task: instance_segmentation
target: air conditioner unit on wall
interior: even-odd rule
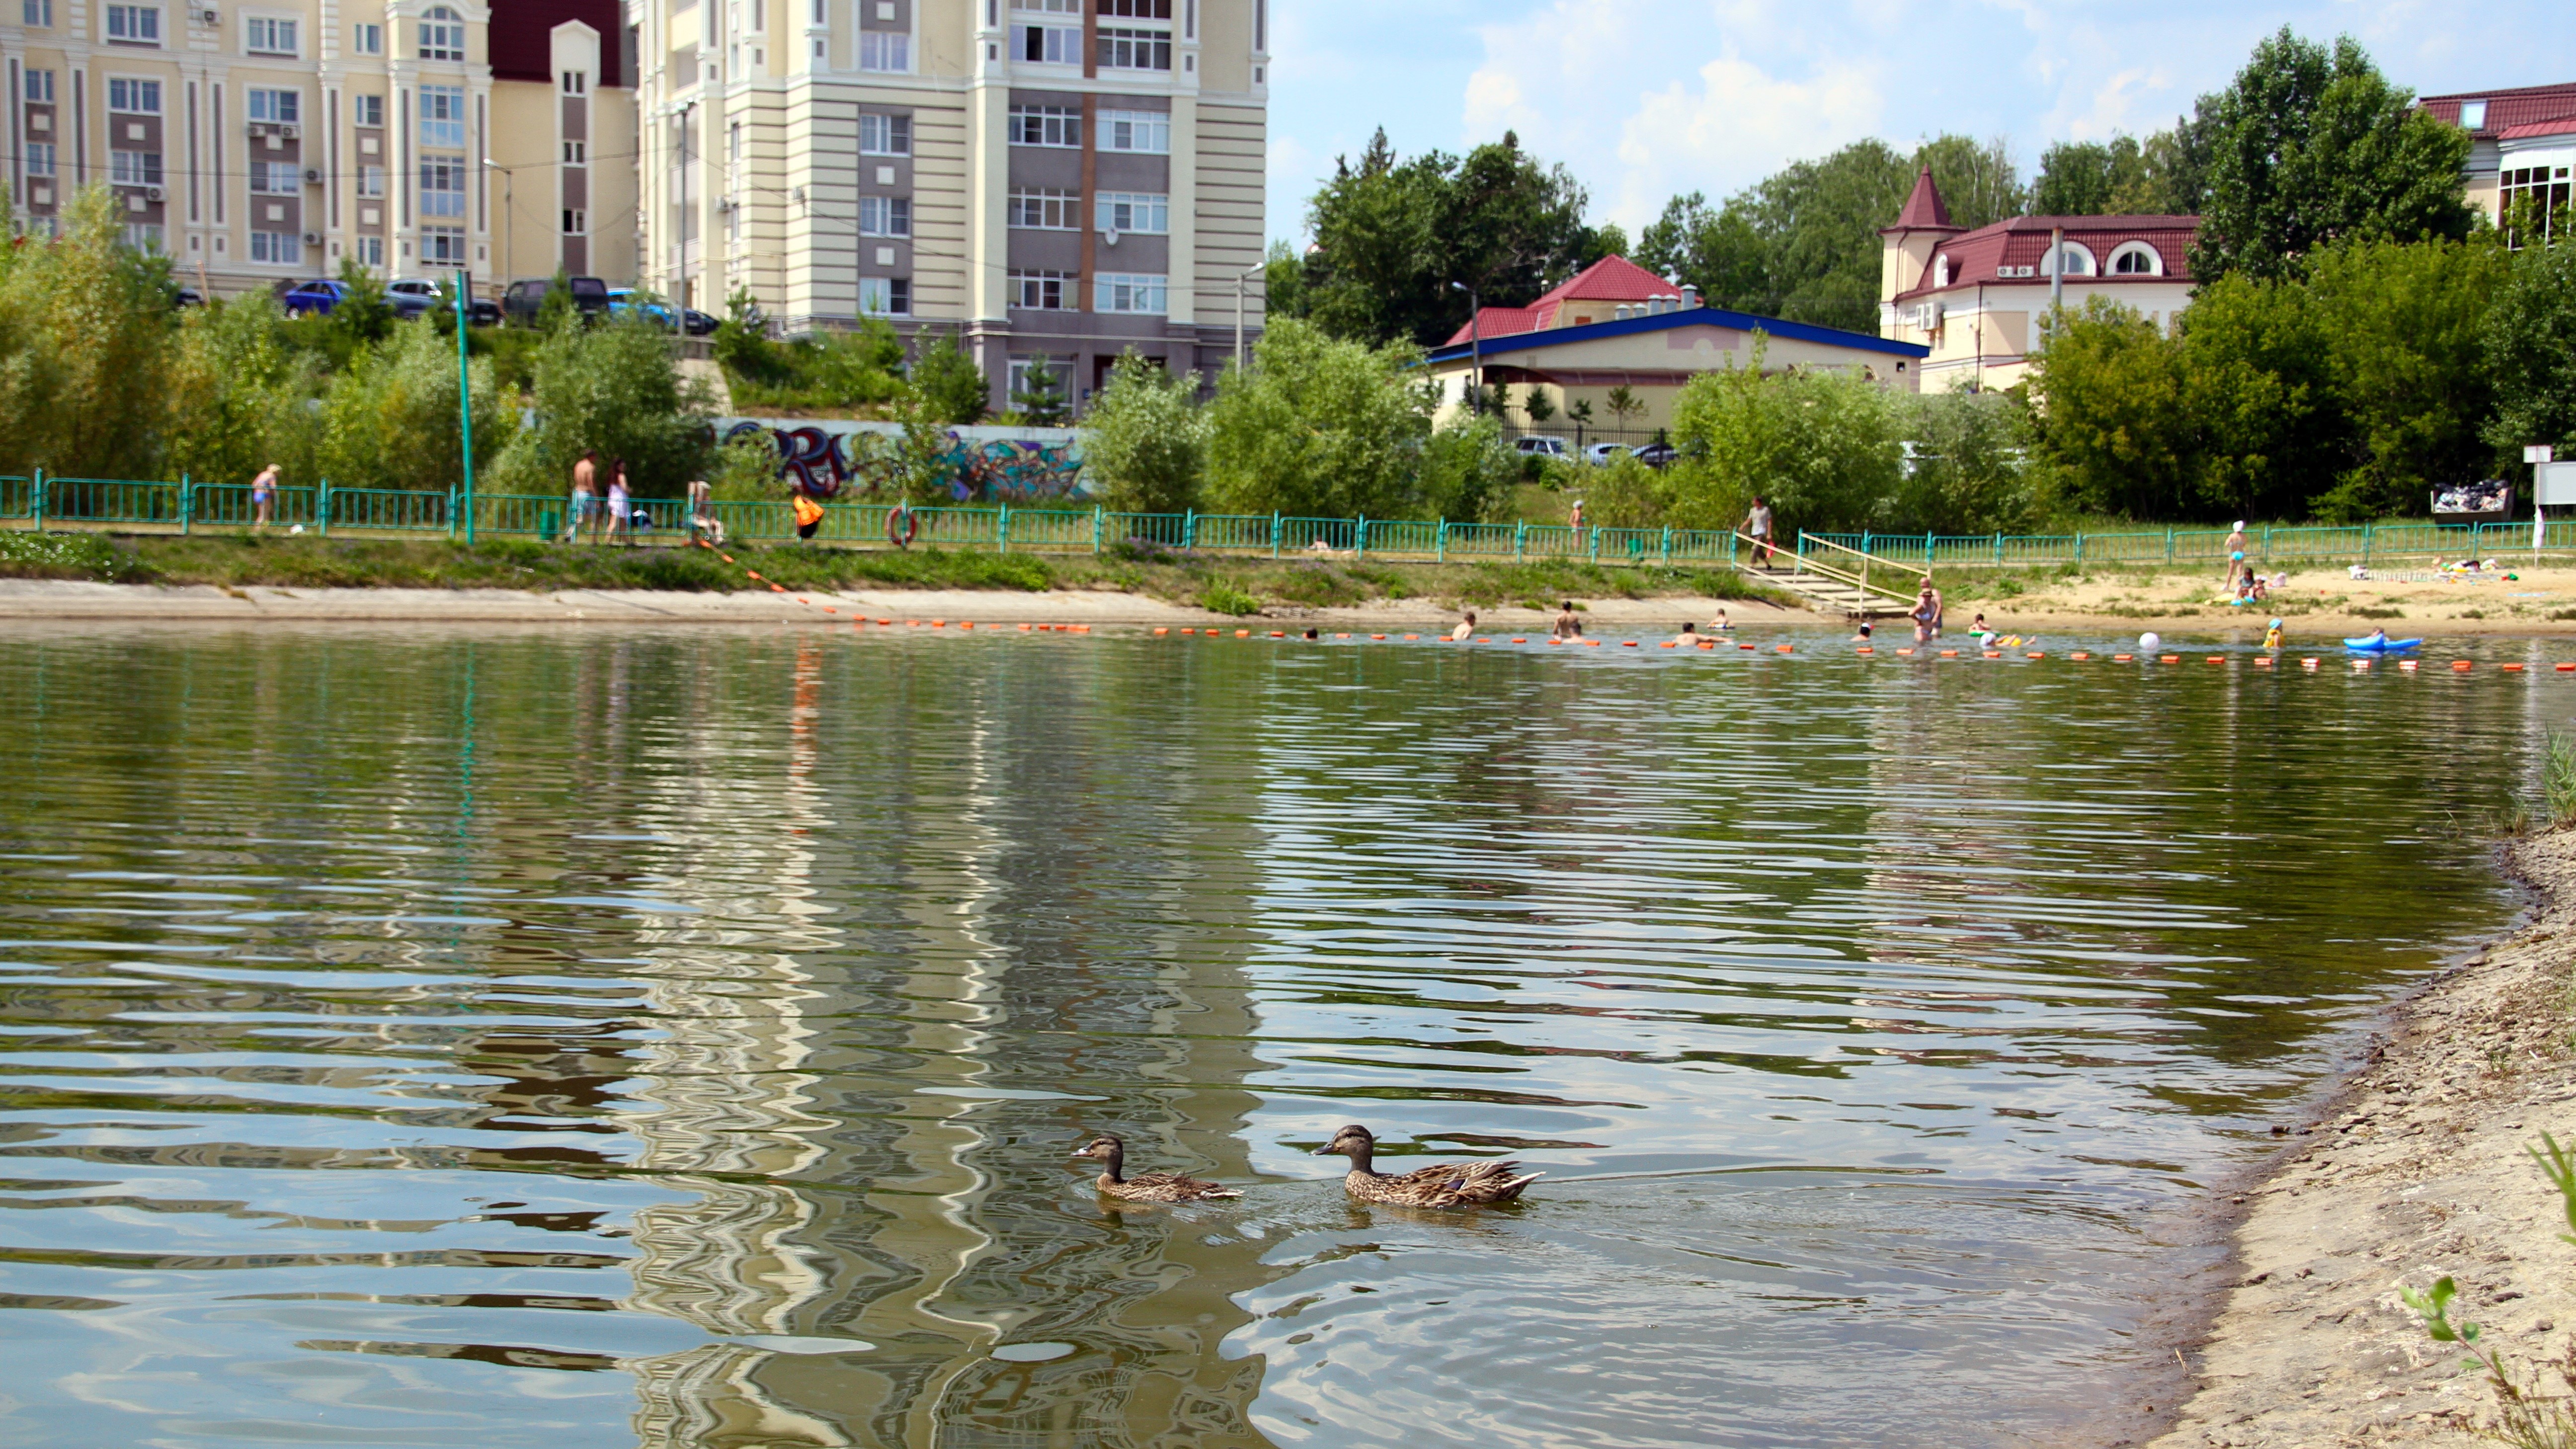
[[[283,124],[278,129],[284,139],[291,141],[298,139],[300,132],[299,126],[292,124]]]
[[[305,184],[315,186],[322,185],[324,178],[320,169],[307,167],[302,174]]]
[[[317,232],[305,232],[302,238],[303,244],[307,246],[320,246],[323,237]]]
[[[149,202],[158,204],[165,200],[165,192],[163,187],[155,185],[146,188],[146,195]]]

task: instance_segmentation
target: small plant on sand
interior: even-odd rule
[[[1209,582],[1199,598],[1200,606],[1208,611],[1233,616],[1247,616],[1259,613],[1261,606],[1257,598],[1222,580]]]
[[[2481,1430],[2484,1436],[2520,1449],[2576,1449],[2576,1346],[2549,1367],[2571,1392],[2553,1396],[2542,1392],[2540,1375],[2524,1381],[2499,1351],[2482,1344],[2479,1324],[2450,1318],[2449,1308],[2458,1291],[2454,1279],[2445,1275],[2429,1291],[2400,1286],[2401,1300],[2423,1321],[2429,1336],[2438,1342],[2458,1344],[2467,1352],[2461,1370],[2482,1369],[2495,1393],[2499,1411],[2497,1422]],[[2576,1155],[2545,1132],[2542,1147],[2527,1149],[2558,1191],[2570,1228],[2576,1228]],[[2576,1233],[2561,1233],[2562,1240],[2576,1245]]]
[[[2552,826],[2565,826],[2576,821],[2576,735],[2552,730],[2547,737],[2542,768],[2542,785],[2548,820]]]

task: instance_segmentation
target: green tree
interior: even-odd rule
[[[1273,319],[1261,340],[1253,369],[1225,374],[1211,408],[1210,491],[1215,505],[1229,512],[1317,517],[1406,517],[1418,510],[1421,452],[1431,431],[1427,401],[1408,379],[1421,354],[1402,343],[1378,347],[1332,337],[1316,325],[1293,319]]]
[[[2033,214],[2055,216],[2114,214],[2122,199],[2142,195],[2147,183],[2147,165],[2142,147],[2133,137],[2117,135],[2107,142],[2062,142],[2053,144],[2043,153],[2040,172],[2032,188],[2031,207]]]
[[[922,348],[908,374],[920,391],[935,422],[960,426],[981,422],[989,411],[989,384],[985,374],[948,334],[942,333]]]
[[[1767,376],[1762,371],[1764,348],[1758,344],[1748,365],[1698,375],[1683,387],[1675,402],[1672,435],[1685,460],[1670,471],[1668,520],[1675,526],[1704,529],[1732,528],[1740,524],[1752,496],[1763,496],[1775,511],[1777,537],[1793,538],[1799,529],[1819,531],[1871,527],[1882,517],[1901,477],[1903,428],[1893,398],[1882,386],[1853,374],[1793,369]]]
[[[1925,395],[1907,400],[1904,423],[1911,454],[1881,524],[1892,531],[1954,534],[2023,531],[2033,523],[2039,507],[2033,479],[2026,463],[2027,411],[2017,400],[2003,393],[1959,390]]]
[[[1487,306],[1521,306],[1601,255],[1606,236],[1583,224],[1587,195],[1564,166],[1544,163],[1521,150],[1514,134],[1459,156],[1437,151],[1401,160],[1380,129],[1355,165],[1346,157],[1310,202],[1309,226],[1317,242],[1294,286],[1273,291],[1273,312],[1306,317],[1333,335],[1377,344],[1405,339],[1427,347],[1442,343],[1468,320],[1468,296],[1450,285],[1463,282]],[[1279,306],[1282,291],[1294,294],[1291,306]]]
[[[1999,137],[1980,142],[1960,134],[1943,134],[1921,144],[1911,159],[1914,168],[1929,166],[1955,224],[1974,229],[2023,213],[2029,206],[2029,191],[2022,183],[2006,142]],[[1889,210],[1881,226],[1892,223],[1903,201],[1900,196],[1898,208]],[[1912,179],[1909,175],[1906,185],[1910,193]]]
[[[2419,512],[2439,484],[2484,477],[2493,455],[2482,430],[2496,413],[2495,376],[2485,356],[2486,328],[2511,271],[2511,256],[2488,234],[2467,241],[2406,244],[2374,239],[2325,249],[2312,257],[2308,286],[2314,300],[2319,351],[2345,437],[2337,475],[2309,480],[2308,511],[2336,521]]]
[[[169,380],[177,341],[167,258],[123,245],[123,203],[103,185],[74,193],[61,218],[61,234],[49,240],[28,236],[0,249],[0,467],[22,474],[39,465],[59,474],[115,478],[156,477],[170,422]],[[0,222],[15,222],[0,199]]]
[[[2269,279],[2289,275],[2307,254],[2338,238],[2463,239],[2477,219],[2458,182],[2470,143],[2466,131],[2414,108],[2411,93],[2390,83],[2349,36],[2328,47],[2300,39],[2286,27],[2258,45],[2229,88],[2206,101],[2202,114],[2212,133],[2202,222],[2191,263],[2194,275],[2209,280],[2238,270]]]
[[[318,358],[295,347],[287,336],[286,321],[272,292],[263,289],[193,308],[183,317],[171,380],[173,413],[185,424],[172,430],[164,468],[210,482],[243,483],[272,461],[297,485],[311,484],[319,476],[320,418],[307,403],[320,393],[324,380]]]
[[[590,327],[566,326],[550,333],[538,354],[531,400],[537,424],[516,438],[500,464],[502,477],[512,491],[551,494],[564,487],[573,464],[587,449],[627,463],[631,485],[638,496],[676,496],[710,467],[712,397],[704,382],[682,378],[665,332],[639,317]],[[453,362],[451,357],[449,403],[453,405]]]
[[[338,269],[338,280],[348,289],[329,314],[329,324],[357,347],[379,342],[391,334],[397,317],[382,281],[375,274],[359,264],[353,256],[344,256]]]
[[[1433,432],[1423,447],[1415,512],[1461,522],[1483,520],[1493,513],[1521,476],[1521,457],[1504,441],[1500,424],[1491,418],[1481,418],[1440,428]]]
[[[387,340],[361,352],[350,367],[333,378],[323,399],[320,471],[339,486],[443,491],[462,482],[458,367],[452,339],[429,327],[400,328]],[[516,417],[495,386],[489,360],[470,364],[471,407],[477,458],[488,474],[513,445]]]
[[[2213,128],[2198,116],[2178,117],[2173,127],[2150,136],[2141,147],[2136,173],[2116,186],[2109,207],[2110,214],[2147,215],[2193,215],[2203,208]],[[2204,97],[2200,107],[2205,111],[2213,102]]]
[[[2197,445],[2191,430],[2181,346],[2134,310],[2097,295],[2079,312],[2059,319],[2031,357],[2030,375],[2021,385],[2034,409],[2039,449],[2052,471],[2058,500],[2083,511],[2145,520],[2196,516],[2199,506]]]
[[[1062,375],[1046,358],[1034,358],[1024,377],[1022,388],[1012,393],[1010,399],[1013,409],[1025,425],[1044,427],[1061,426],[1069,416],[1070,408]]]
[[[2272,282],[2237,274],[2202,286],[2182,323],[2180,340],[2186,428],[2179,445],[2193,464],[2191,490],[2180,503],[2183,517],[2297,517],[2346,453],[2347,435],[2334,399],[2326,355],[2331,347],[2312,294],[2296,281]]]
[[[1124,513],[1176,513],[1195,508],[1207,468],[1212,425],[1207,410],[1198,404],[1199,375],[1177,375],[1129,350],[1116,362],[1107,385],[1083,419],[1082,449],[1085,481],[1096,502],[1105,508]]]
[[[2529,248],[2517,254],[2483,327],[2483,354],[2495,396],[2495,408],[2482,433],[2502,462],[2518,465],[2522,446],[2552,444],[2562,457],[2576,456],[2576,348],[2569,341],[2576,338],[2576,245],[2563,244],[2546,248]]]

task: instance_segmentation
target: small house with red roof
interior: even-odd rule
[[[2418,104],[2425,112],[2468,129],[2472,143],[2464,180],[2467,197],[2501,224],[2506,208],[2520,201],[2530,205],[2534,227],[2550,240],[2571,226],[2571,172],[2576,170],[2576,82],[2551,85],[2423,97]]]
[[[1519,432],[1561,434],[1570,442],[1591,439],[1639,441],[1670,425],[1673,400],[1683,385],[1701,373],[1750,364],[1758,341],[1766,372],[1795,366],[1853,372],[1909,391],[1923,348],[1878,337],[1705,306],[1695,288],[1675,283],[1618,256],[1605,257],[1523,307],[1484,307],[1428,358],[1426,370],[1439,387],[1439,420],[1462,411],[1479,369],[1488,388],[1508,388],[1507,422]],[[1614,414],[1611,395],[1621,388],[1633,411]],[[1531,397],[1543,397],[1544,420],[1530,416]],[[1579,430],[1574,419],[1588,415],[1589,424]]]
[[[2078,311],[2095,295],[2107,296],[2168,329],[2190,300],[2188,256],[2198,230],[2197,216],[2016,216],[1973,231],[1954,225],[1928,167],[1922,171],[1895,224],[1882,230],[1881,335],[1926,347],[1921,389],[2004,388],[2023,377],[2038,325],[2057,303]]]

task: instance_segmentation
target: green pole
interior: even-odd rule
[[[189,474],[183,470],[179,491],[179,516],[183,536],[189,536],[192,531],[192,488]]]
[[[1092,552],[1097,556],[1102,550],[1105,515],[1103,507],[1096,505],[1094,515],[1093,543]]]
[[[467,345],[467,319],[470,306],[470,272],[460,266],[457,270],[457,294],[455,301],[460,387],[460,432],[463,458],[464,542],[470,547],[475,541],[474,515],[475,511],[473,460],[470,406],[470,380]],[[449,532],[454,536],[456,520],[451,515]]]
[[[45,477],[43,468],[39,466],[34,470],[32,504],[32,513],[35,530],[40,533],[45,531],[46,501]]]
[[[329,479],[325,476],[318,480],[316,529],[319,536],[328,537],[329,525],[331,513],[331,493]]]
[[[1449,524],[1445,516],[1439,521],[1435,546],[1435,560],[1445,563],[1445,546]]]

